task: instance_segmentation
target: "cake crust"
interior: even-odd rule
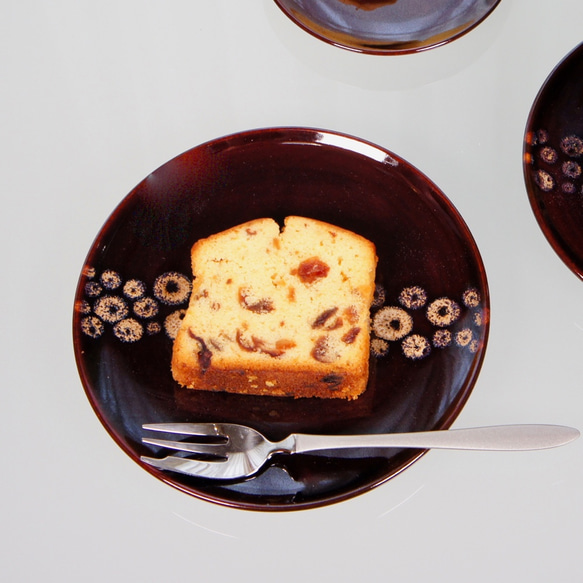
[[[179,384],[187,388],[258,395],[355,399],[365,390],[368,377],[370,337],[370,307],[373,298],[376,264],[377,260],[374,245],[365,238],[330,224],[312,219],[291,216],[286,218],[283,230],[273,219],[256,219],[198,241],[192,246],[191,257],[194,280],[189,306],[174,342],[172,361],[172,375]]]

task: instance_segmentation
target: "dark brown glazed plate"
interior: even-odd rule
[[[210,421],[236,422],[251,425],[273,440],[294,432],[357,434],[449,428],[471,393],[484,357],[488,333],[489,297],[485,272],[478,250],[464,221],[444,194],[425,176],[401,158],[377,146],[339,133],[303,128],[271,128],[222,137],[181,154],[152,173],[124,198],[103,226],[87,256],[77,287],[73,324],[75,354],[82,382],[93,408],[110,435],[133,460],[162,481],[199,498],[228,506],[259,510],[285,510],[309,508],[339,501],[369,490],[401,472],[425,452],[394,449],[275,456],[260,474],[249,480],[226,483],[159,471],[141,463],[140,455],[158,455],[155,447],[141,444],[142,423]],[[259,397],[181,389],[172,379],[170,369],[172,339],[188,299],[190,288],[190,247],[198,239],[261,216],[280,220],[289,215],[309,216],[357,232],[375,243],[379,260],[377,275],[378,292],[373,315],[384,309],[394,334],[389,340],[373,336],[374,354],[370,360],[370,378],[366,392],[355,401]]]
[[[524,149],[524,175],[530,203],[539,225],[550,244],[562,260],[578,277],[583,278],[583,46],[581,43],[559,63],[546,80],[536,97],[527,122]]]
[[[471,30],[483,21],[499,4],[500,0],[441,0],[421,1],[399,0],[297,0],[275,0],[276,3],[291,20],[310,34],[330,44],[353,51],[372,54],[399,54],[412,53],[436,47],[458,38]]]

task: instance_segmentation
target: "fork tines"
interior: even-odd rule
[[[179,434],[184,436],[184,440],[161,439],[147,436],[142,438],[143,443],[177,451],[186,452],[189,454],[201,456],[212,456],[222,458],[226,457],[226,448],[227,438],[220,433],[219,429],[215,425],[209,424],[181,423],[161,423],[157,424],[145,424],[141,427],[146,430],[170,434]]]

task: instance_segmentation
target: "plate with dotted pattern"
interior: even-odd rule
[[[539,226],[554,250],[563,261],[578,277],[583,278],[583,42],[567,55],[548,76],[535,99],[527,123],[524,144],[524,175],[530,203]]]
[[[75,298],[73,332],[75,355],[83,387],[95,412],[110,435],[133,460],[157,478],[195,497],[227,506],[258,510],[304,509],[344,500],[384,483],[417,461],[426,452],[415,450],[358,450],[274,456],[258,475],[251,479],[225,483],[157,470],[139,461],[141,455],[159,455],[141,441],[143,423],[212,421],[241,423],[254,427],[274,441],[294,432],[355,434],[446,429],[452,424],[471,394],[484,358],[489,330],[489,296],[485,271],[475,241],[458,211],[434,183],[412,165],[386,149],[354,137],[330,131],[306,128],[267,128],[223,137],[196,147],[167,162],[138,184],[120,203],[98,233],[81,270]],[[173,341],[191,293],[190,249],[195,241],[252,219],[270,217],[281,223],[288,215],[308,216],[358,233],[375,243],[378,257],[375,300],[371,308],[371,347],[368,388],[356,401],[242,395],[184,389],[173,380],[170,368]]]

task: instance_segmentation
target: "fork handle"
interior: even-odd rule
[[[294,453],[334,449],[359,448],[390,448],[445,449],[496,451],[526,451],[552,448],[564,445],[578,438],[580,433],[577,429],[558,425],[532,425],[507,425],[460,429],[406,433],[359,435],[328,435],[292,434],[285,441],[285,448]]]

